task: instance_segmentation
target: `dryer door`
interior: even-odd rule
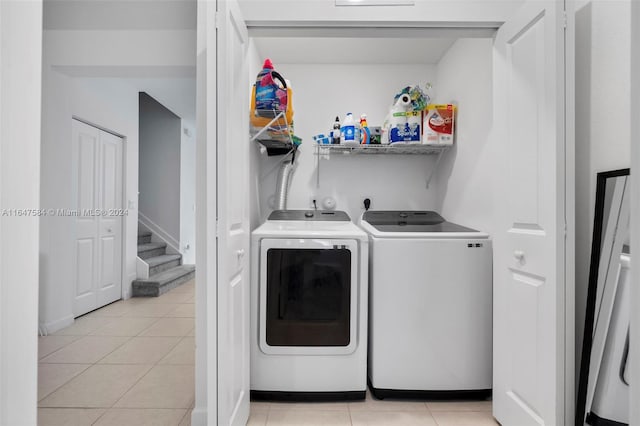
[[[354,352],[356,347],[358,270],[357,241],[351,240],[304,239],[266,239],[261,242],[260,300],[259,311],[260,325],[259,338],[261,351],[268,354],[348,354]]]

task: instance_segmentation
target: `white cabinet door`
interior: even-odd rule
[[[217,69],[217,165],[218,269],[217,292],[218,320],[218,425],[246,425],[249,413],[249,293],[250,289],[248,261],[250,240],[248,187],[249,143],[248,119],[249,113],[248,34],[236,0],[218,0]]]
[[[77,317],[121,298],[122,286],[122,226],[123,218],[120,213],[122,209],[122,139],[99,129],[76,120],[72,120],[74,179],[73,189],[75,204],[69,212],[75,221],[74,260],[74,316]]]
[[[499,193],[497,201],[502,231],[495,238],[494,293],[494,415],[501,424],[509,426],[548,425],[564,425],[567,407],[564,394],[572,389],[573,383],[566,383],[565,371],[574,368],[566,362],[565,328],[573,327],[566,318],[565,291],[572,289],[571,275],[565,266],[567,256],[571,256],[573,242],[565,239],[565,225],[572,225],[571,210],[564,202],[573,202],[572,188],[565,173],[572,170],[571,157],[573,142],[565,124],[573,122],[568,115],[572,113],[566,106],[566,93],[571,93],[572,78],[565,80],[571,55],[565,50],[564,5],[562,1],[527,1],[515,16],[501,27],[496,36],[494,47],[494,131],[501,142],[502,168],[497,170]]]

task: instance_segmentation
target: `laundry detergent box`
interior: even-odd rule
[[[403,111],[399,112],[394,112],[390,125],[391,124],[389,131],[389,141],[391,144],[396,143],[421,143],[422,137],[422,131],[421,127],[422,123],[422,111]]]
[[[454,141],[455,121],[455,116],[458,108],[452,104],[430,104],[427,107],[423,124],[424,128],[423,143],[426,144],[452,145]]]

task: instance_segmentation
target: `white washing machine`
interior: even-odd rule
[[[361,225],[370,237],[369,315],[370,319],[368,369],[369,384],[375,397],[486,397],[490,395],[492,384],[492,243],[487,234],[445,221],[439,214],[431,211],[368,211],[363,214]]]
[[[252,233],[251,320],[251,395],[253,399],[322,400],[364,399],[367,382],[367,320],[368,236],[342,211],[311,211],[279,210],[272,213],[266,222]]]

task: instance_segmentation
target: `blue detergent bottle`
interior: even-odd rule
[[[280,74],[275,71],[271,60],[267,58],[263,64],[263,68],[256,77],[255,92],[255,104],[256,114],[260,116],[272,116],[275,111],[280,111],[286,108],[286,100],[283,108],[279,94],[284,90],[286,94],[287,85],[285,80]]]
[[[341,144],[346,145],[360,145],[360,130],[359,126],[355,122],[352,113],[348,112],[346,116],[340,129],[341,133]]]

